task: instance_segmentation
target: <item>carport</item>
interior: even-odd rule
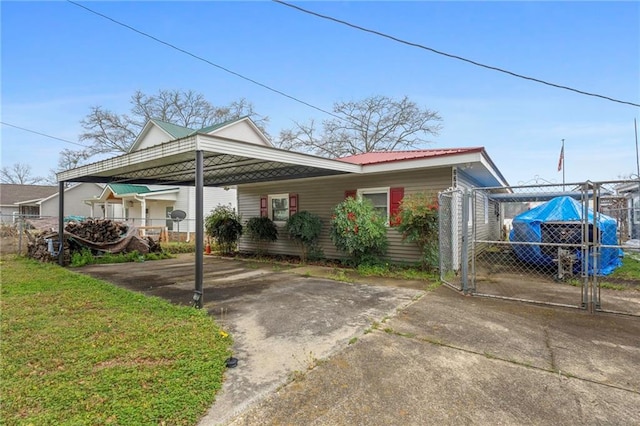
[[[361,166],[300,153],[293,152],[243,141],[218,137],[203,133],[197,133],[186,137],[58,173],[59,192],[59,214],[58,229],[61,236],[64,231],[64,188],[66,183],[77,182],[143,184],[181,186],[195,186],[196,232],[196,248],[194,306],[201,308],[203,303],[204,221],[203,203],[204,186],[216,186],[220,187],[241,184],[305,178],[362,172]],[[59,250],[59,263],[63,265],[63,250]]]

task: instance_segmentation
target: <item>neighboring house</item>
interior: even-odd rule
[[[65,217],[70,216],[88,217],[92,215],[91,207],[85,203],[86,199],[94,197],[100,194],[104,188],[104,184],[88,183],[78,183],[64,189],[64,200],[65,204],[63,213]],[[48,197],[43,199],[38,202],[40,206],[40,215],[44,217],[57,217],[59,213],[59,195],[57,191]]]
[[[167,230],[183,233],[195,233],[195,187],[156,185],[133,185],[125,183],[112,183],[105,186],[103,190],[95,196],[84,201],[90,206],[90,216],[129,220],[138,226],[150,227],[166,226]],[[226,122],[196,130],[152,119],[147,122],[134,142],[129,153],[133,153],[144,149],[199,133],[235,140],[243,140],[265,146],[272,146],[247,116],[239,119]],[[236,189],[229,187],[206,187],[204,191],[204,214],[206,215],[218,205],[230,205],[237,208]],[[174,209],[186,212],[186,218],[178,223],[168,217]],[[168,170],[169,173],[180,173],[176,170]]]
[[[279,229],[279,240],[269,245],[269,253],[298,255],[298,249],[286,236],[283,228],[287,218],[295,212],[305,210],[320,216],[323,222],[323,231],[319,243],[326,257],[338,258],[344,255],[337,251],[329,236],[329,229],[333,208],[348,196],[367,198],[373,202],[375,208],[389,218],[396,213],[404,196],[422,192],[435,194],[448,188],[497,187],[509,186],[507,182],[490,158],[483,147],[367,153],[339,159],[344,162],[361,165],[363,173],[273,182],[238,185],[238,209],[244,221],[256,216],[267,216],[274,220]],[[484,209],[476,209],[476,234],[499,239],[502,223],[498,210],[490,210],[488,198],[484,203]],[[421,257],[416,245],[403,243],[401,235],[390,226],[387,235],[389,243],[388,258],[397,261],[417,261]],[[254,250],[255,246],[248,238],[242,237],[239,246],[240,250]]]
[[[12,223],[17,215],[38,216],[41,214],[39,202],[57,192],[58,186],[38,185],[4,184],[0,184],[0,221],[3,223]]]

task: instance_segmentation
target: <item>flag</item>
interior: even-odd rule
[[[563,166],[564,158],[564,146],[563,144],[561,151],[558,163],[558,172],[562,170]]]

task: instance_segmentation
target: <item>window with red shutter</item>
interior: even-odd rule
[[[260,197],[260,217],[268,217],[274,221],[279,222],[283,222],[292,215],[298,212],[299,207],[298,200],[298,194],[291,193],[291,194],[283,193],[285,194],[273,194],[265,195]]]

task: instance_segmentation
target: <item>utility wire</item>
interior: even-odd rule
[[[345,118],[295,97],[245,76],[220,65],[212,62],[204,58],[156,37],[110,17],[71,0],[66,1],[85,10],[119,25],[150,39],[194,58],[240,78],[297,102],[324,113],[332,116],[341,120],[345,120]]]
[[[321,14],[280,0],[271,0],[274,2],[317,17],[328,20],[359,30],[386,38],[400,43],[432,52],[441,55],[469,63],[473,65],[503,73],[519,78],[539,83],[553,87],[570,91],[584,95],[600,98],[614,102],[633,106],[640,107],[640,104],[617,99],[602,95],[576,89],[566,86],[527,76],[500,68],[484,64],[459,56],[440,51],[420,44],[408,41],[374,30],[370,29],[342,20],[326,15]]]
[[[22,127],[2,121],[0,121],[0,124],[18,129],[28,132],[32,133],[49,138],[57,140],[76,145],[80,146],[84,148],[88,148],[88,147],[82,144],[68,140],[57,137],[36,131],[26,128]]]

